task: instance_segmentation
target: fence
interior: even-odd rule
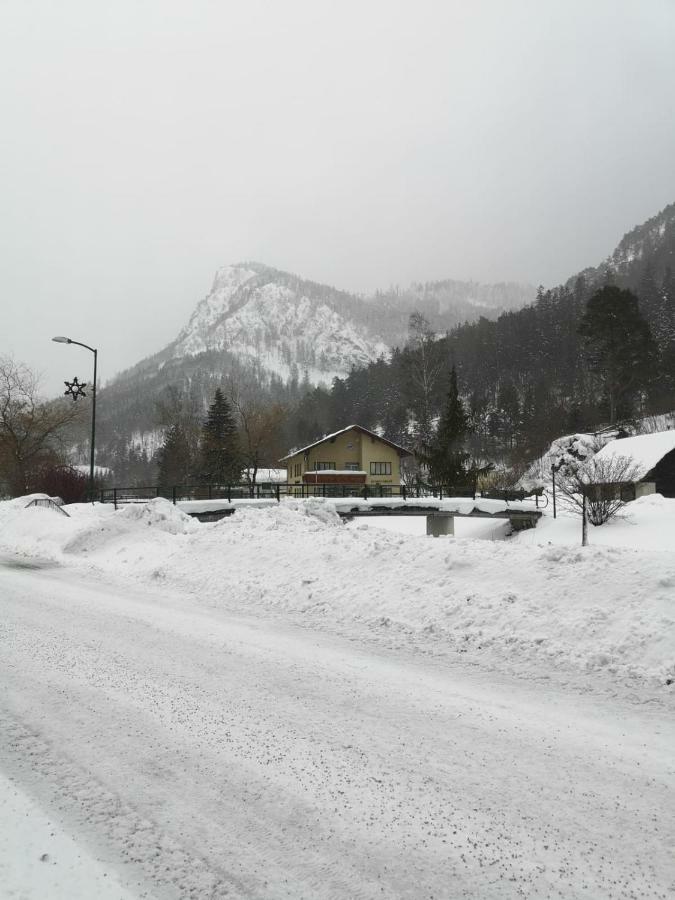
[[[315,497],[324,498],[360,497],[365,499],[390,497],[403,499],[428,497],[440,500],[450,497],[497,499],[505,502],[520,501],[533,497],[537,508],[543,495],[547,504],[547,499],[540,488],[530,492],[496,490],[478,491],[472,486],[436,486],[419,482],[413,485],[384,485],[264,483],[256,484],[243,483],[230,485],[211,484],[191,485],[123,487],[104,489],[99,492],[98,498],[101,503],[113,503],[115,508],[123,504],[146,502],[151,499],[162,497],[174,503],[195,500],[224,500],[228,502],[239,499],[272,500],[279,502],[286,497],[300,499]]]

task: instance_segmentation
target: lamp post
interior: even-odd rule
[[[90,347],[90,346],[63,336],[57,336],[52,338],[53,342],[72,344],[83,347],[94,354],[94,368],[92,390],[92,416],[91,433],[89,486],[90,498],[93,503],[94,493],[94,475],[95,453],[95,435],[96,413],[96,392],[97,370],[97,349]]]

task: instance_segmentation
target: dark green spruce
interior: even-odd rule
[[[439,422],[437,430],[428,447],[426,458],[431,482],[443,486],[463,486],[467,480],[466,464],[470,456],[465,449],[466,438],[469,430],[469,419],[459,394],[455,367],[453,366],[450,377],[450,384],[445,404]]]
[[[594,293],[589,300],[579,326],[579,333],[584,341],[584,349],[590,369],[597,377],[602,395],[606,401],[610,424],[615,424],[619,415],[626,415],[633,408],[636,394],[647,390],[657,361],[657,350],[648,324],[640,311],[638,297],[630,291],[611,285],[606,285]],[[657,296],[655,283],[650,275]]]
[[[243,467],[236,423],[229,403],[220,389],[216,389],[213,401],[209,408],[206,421],[203,425],[200,446],[199,476],[202,482],[217,484],[231,484],[240,481]]]

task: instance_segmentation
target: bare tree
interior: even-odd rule
[[[80,416],[82,410],[79,404],[63,400],[44,402],[39,395],[39,382],[37,377],[28,367],[9,358],[1,357],[0,362],[0,477],[7,482],[11,496],[28,493],[40,468],[48,464],[60,462],[65,454],[60,438],[64,430]]]
[[[639,469],[631,457],[616,456],[605,459],[592,458],[574,469],[568,468],[559,474],[557,483],[559,491],[566,506],[578,514],[582,514],[585,494],[587,516],[589,521],[596,526],[602,525],[614,516],[633,497],[632,486],[639,478]]]
[[[287,417],[287,409],[280,403],[265,403],[255,396],[247,395],[234,380],[229,379],[228,392],[233,409],[238,419],[241,451],[245,467],[246,478],[251,485],[255,485],[259,468],[277,468],[279,458],[285,454],[285,448],[283,442],[283,427]]]

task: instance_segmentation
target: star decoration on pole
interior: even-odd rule
[[[65,396],[71,395],[74,402],[80,397],[87,397],[84,388],[86,387],[86,383],[79,383],[78,378],[75,376],[72,382],[64,381],[67,389],[64,393]]]

